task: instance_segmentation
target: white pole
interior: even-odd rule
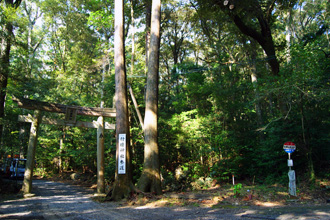
[[[295,175],[295,171],[291,169],[292,164],[290,163],[289,165],[288,163],[289,169],[288,175],[289,179],[289,194],[292,196],[296,196],[296,184]],[[291,153],[288,153],[289,160],[291,160]]]

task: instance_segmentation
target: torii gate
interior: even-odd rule
[[[34,116],[29,115],[25,116],[20,114],[18,120],[21,122],[27,122],[31,123],[31,127],[28,147],[26,168],[24,176],[23,187],[24,194],[31,194],[32,186],[33,166],[35,158],[35,151],[37,143],[38,131],[40,123],[64,126],[73,126],[80,127],[97,128],[97,195],[101,195],[105,193],[104,174],[104,129],[115,129],[115,125],[104,121],[104,117],[116,117],[116,110],[113,108],[107,108],[87,107],[73,106],[44,102],[22,98],[19,99],[14,96],[13,101],[17,102],[19,108],[34,110]],[[65,120],[49,119],[41,116],[41,111],[60,113],[65,113]],[[86,122],[76,121],[76,115],[97,116],[99,120],[91,122]]]

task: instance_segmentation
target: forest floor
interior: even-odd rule
[[[103,198],[94,196],[96,185],[91,180],[95,178],[87,178],[82,175],[74,180],[67,177],[54,177],[52,181],[42,179],[34,180],[33,187],[36,196],[31,198],[22,198],[22,193],[14,194],[0,194],[0,219],[284,219],[330,219],[330,182],[319,181],[312,186],[305,184],[298,184],[298,190],[297,197],[289,197],[286,187],[278,185],[250,185],[242,183],[242,188],[236,189],[228,184],[219,184],[207,189],[182,192],[165,192],[161,197],[150,194],[133,194],[130,199],[117,202],[108,202]]]
[[[217,183],[208,188],[197,190],[173,191],[164,191],[164,194],[160,196],[156,196],[151,194],[133,194],[130,199],[125,202],[129,205],[147,205],[145,204],[160,206],[170,206],[174,205],[179,206],[185,206],[190,205],[211,207],[237,205],[260,206],[270,207],[283,206],[314,205],[329,204],[330,209],[330,180],[316,180],[313,184],[305,182],[299,183],[297,185],[297,196],[290,196],[288,192],[288,187],[279,184],[267,185],[255,184],[240,182],[236,183],[241,187],[235,188],[232,184],[226,183]],[[89,175],[81,175],[75,180],[68,174],[53,176],[50,180],[87,187],[92,189],[96,189],[95,178]]]

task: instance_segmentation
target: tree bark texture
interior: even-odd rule
[[[144,127],[145,140],[144,157],[144,165],[142,174],[138,184],[139,190],[146,192],[153,192],[157,194],[162,194],[161,186],[160,173],[159,155],[158,138],[158,129],[157,125],[158,121],[158,86],[159,76],[158,72],[159,68],[159,56],[160,34],[160,24],[161,0],[153,0],[152,5],[151,30],[151,37],[149,53],[149,57],[147,81],[146,102],[146,107]]]
[[[114,200],[119,200],[129,196],[131,191],[133,190],[131,164],[131,151],[129,143],[130,143],[129,124],[128,110],[127,93],[127,88],[125,68],[124,47],[124,4],[123,0],[115,0],[115,37],[114,41],[115,61],[115,71],[116,93],[116,136],[117,140],[116,149],[116,167],[115,182],[112,190],[111,199]],[[119,134],[126,134],[126,174],[118,174],[119,150]]]
[[[5,19],[4,17],[4,23],[2,26],[2,34],[0,34],[0,144],[2,139],[3,123],[4,115],[5,103],[7,86],[9,73],[10,59],[10,52],[12,43],[13,31],[13,24]],[[17,9],[21,3],[21,0],[6,0],[5,3],[6,7],[11,7]]]
[[[5,35],[6,36],[1,39],[0,58],[0,136],[0,140],[2,139],[2,135],[3,125],[4,115],[5,103],[7,86],[9,73],[10,60],[10,56],[11,44],[12,44],[11,40],[12,30],[13,32],[13,27],[11,23],[7,23],[3,25],[3,30]]]
[[[146,32],[145,41],[146,39],[145,48],[146,55],[145,60],[146,64],[145,69],[145,74],[147,74],[148,68],[149,57],[149,53],[150,35],[151,18],[151,14],[152,0],[147,0],[145,1],[146,13]]]

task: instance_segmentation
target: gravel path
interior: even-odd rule
[[[150,219],[157,220],[168,219],[172,220],[177,219],[198,219],[202,220],[221,219],[247,219],[263,219],[286,220],[299,219],[303,220],[308,219],[330,219],[330,205],[303,207],[305,206],[272,208],[262,207],[250,207],[218,208],[186,207],[157,207],[135,206],[123,206],[118,203],[109,202],[107,203],[99,203],[92,201],[94,191],[90,189],[69,185],[63,183],[40,180],[33,181],[33,191],[36,195],[35,197],[5,201],[0,203],[0,219],[65,219],[69,220],[110,219],[126,220],[141,219],[146,220]]]

